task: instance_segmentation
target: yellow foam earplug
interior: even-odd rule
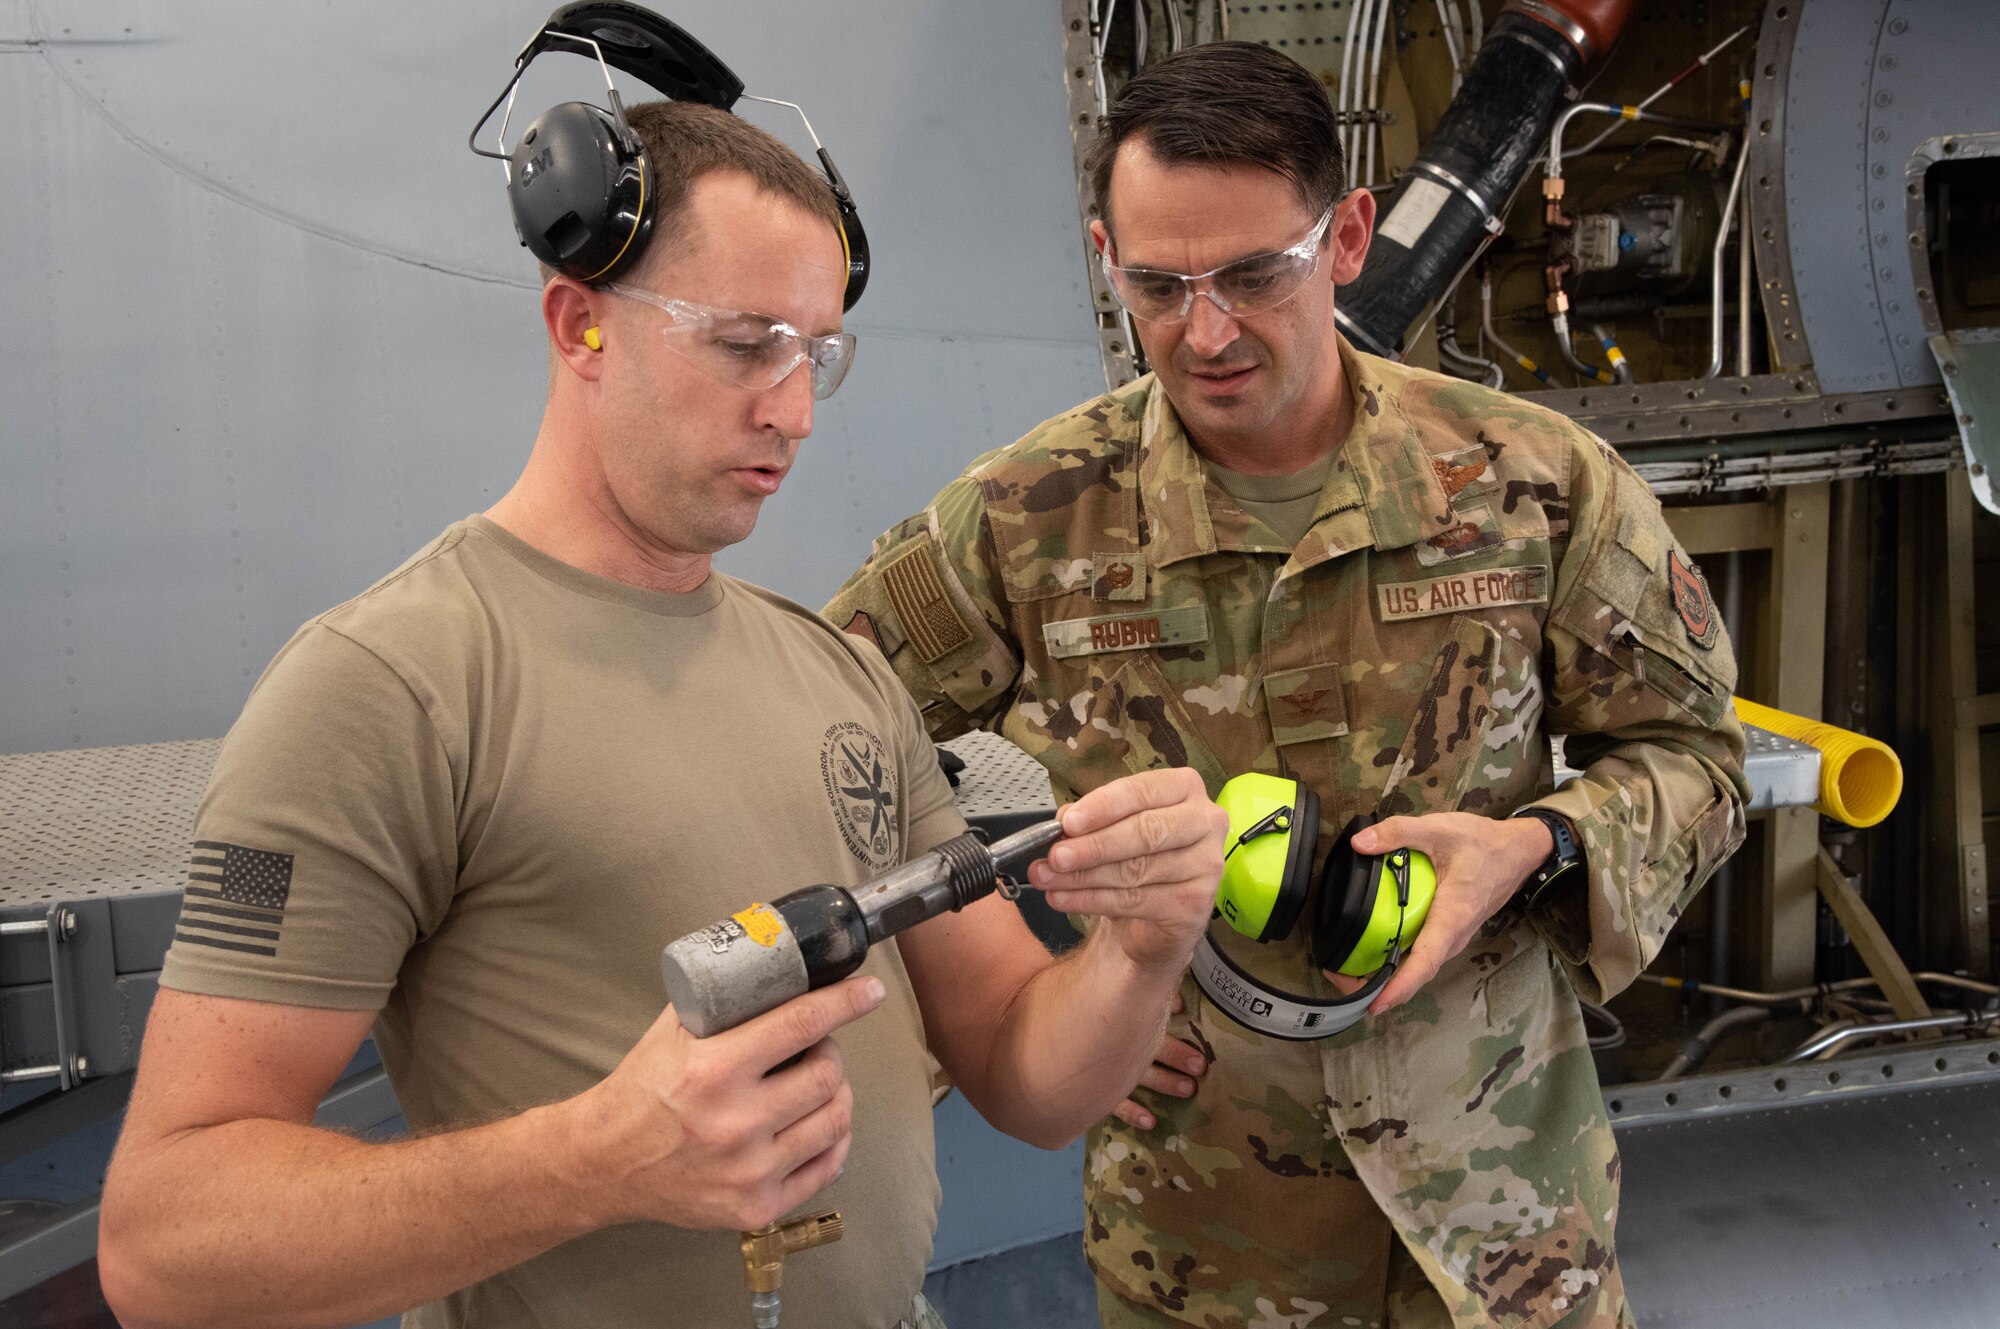
[[[598,326],[591,326],[582,332],[582,339],[585,345],[594,352],[602,350],[602,338]]]

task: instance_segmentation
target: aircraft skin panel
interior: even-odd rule
[[[1924,1089],[1732,1116],[1621,1128],[1618,1135],[1627,1198],[1620,1215],[1619,1247],[1628,1289],[1642,1324],[1688,1329],[1875,1329],[1921,1325],[1928,1329],[1991,1329],[2000,1301],[2000,1139],[1991,1128],[2000,1115],[2000,1079],[1979,1084]]]
[[[1985,0],[1812,0],[1801,7],[1792,51],[1786,109],[1785,186],[1791,259],[1798,299],[1820,385],[1830,394],[1935,385],[1942,379],[1927,347],[1916,289],[1930,283],[1928,272],[1913,274],[1905,217],[1905,174],[1912,153],[1930,137],[2000,129],[1991,91],[1991,72],[2000,44]]]
[[[543,402],[545,357],[533,263],[514,241],[497,164],[472,156],[463,139],[552,3],[290,6],[266,13],[206,0],[175,6],[42,0],[0,7],[0,105],[17,131],[0,140],[0,329],[0,546],[11,575],[0,581],[0,752],[158,741],[222,733],[263,665],[301,621],[368,586],[444,526],[498,498],[528,453]],[[737,68],[753,91],[800,102],[854,190],[877,263],[867,295],[845,324],[861,336],[857,367],[837,398],[821,405],[795,471],[748,544],[724,555],[722,567],[817,606],[886,526],[918,508],[968,460],[1100,390],[1074,207],[1058,15],[1037,5],[942,6],[891,0],[858,10],[787,1],[747,7],[703,0],[666,9]],[[511,133],[555,101],[604,93],[590,61],[549,58],[532,70]],[[746,103],[746,116],[797,148],[810,143],[790,111]],[[628,102],[651,95],[620,76]]]

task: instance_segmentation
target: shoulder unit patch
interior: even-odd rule
[[[1683,560],[1678,550],[1669,550],[1669,581],[1673,602],[1692,643],[1704,650],[1712,650],[1720,634],[1720,623],[1704,576],[1691,560]]]

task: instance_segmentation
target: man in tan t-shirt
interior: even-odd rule
[[[704,1041],[661,1012],[660,946],[749,902],[820,881],[853,885],[963,830],[916,712],[878,652],[787,601],[712,570],[711,554],[746,537],[810,431],[813,401],[837,383],[845,262],[827,186],[776,142],[720,110],[661,102],[631,109],[662,189],[650,250],[610,288],[552,276],[540,302],[552,350],[549,403],[524,473],[490,512],[456,524],[379,584],[304,626],[267,669],[226,742],[197,819],[189,882],[102,1210],[100,1261],[105,1293],[126,1326],[342,1326],[408,1310],[415,1326],[668,1326],[746,1321],[736,1236],[819,1199],[845,1211],[846,1239],[787,1263],[785,1325],[875,1329],[936,1321],[918,1295],[936,1215],[927,1049],[995,1125],[1031,1142],[1058,1146],[1118,1104],[1150,1063],[1175,987],[1209,914],[1225,822],[1189,772],[1151,772],[1096,791],[1064,811],[1066,839],[1032,875],[1057,908],[1101,916],[1087,943],[1055,963],[997,896],[877,947],[860,974]],[[313,1128],[313,1112],[372,1027],[415,1138],[370,1144]]]

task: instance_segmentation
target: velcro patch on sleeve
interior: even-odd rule
[[[908,639],[925,663],[933,664],[971,641],[973,636],[947,593],[937,565],[934,540],[927,533],[911,542],[909,548],[884,564],[880,574],[883,586]]]
[[[1453,574],[1420,581],[1381,584],[1377,586],[1379,617],[1383,622],[1392,622],[1434,615],[1504,606],[1548,602],[1549,569],[1542,564]]]
[[[1108,652],[1204,642],[1209,638],[1206,608],[1198,605],[1175,609],[1050,622],[1042,626],[1045,646],[1051,658],[1064,658]]]

